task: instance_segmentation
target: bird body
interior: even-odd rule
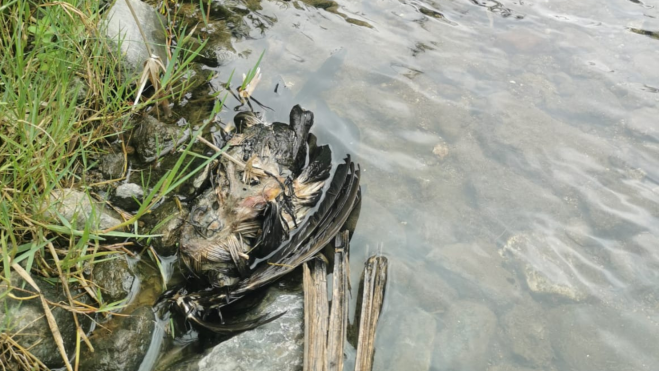
[[[290,114],[290,124],[278,123],[266,125],[258,120],[251,119],[241,123],[238,117],[234,120],[240,137],[228,151],[231,157],[244,161],[245,167],[223,158],[213,186],[196,199],[180,238],[180,257],[197,281],[196,289],[182,288],[164,294],[164,299],[196,323],[217,332],[248,328],[250,324],[234,325],[208,323],[208,316],[246,294],[276,280],[316,255],[341,229],[359,201],[359,170],[349,158],[333,169],[330,146],[317,146],[315,138],[309,131],[313,124],[313,113],[295,105]],[[275,317],[255,319],[250,325],[256,326]]]

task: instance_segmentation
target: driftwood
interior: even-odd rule
[[[327,371],[343,371],[344,347],[346,338],[348,318],[349,266],[348,258],[349,254],[349,231],[344,231],[336,236],[335,241],[335,248],[332,293],[332,301],[329,322],[327,348]]]
[[[335,243],[331,311],[328,303],[325,260],[321,255],[311,262],[303,264],[304,285],[305,335],[304,371],[343,371],[344,347],[347,335],[348,318],[349,268],[349,233],[345,231],[336,236]],[[367,261],[362,278],[362,289],[363,295],[356,319],[359,323],[359,332],[355,370],[371,371],[374,351],[375,331],[382,306],[387,274],[387,258],[380,256],[373,256]]]
[[[304,371],[318,371],[325,370],[326,364],[326,346],[329,309],[328,308],[326,273],[326,264],[324,260],[319,257],[309,262],[303,264],[304,313],[305,336],[304,359]]]
[[[372,256],[366,263],[362,277],[363,285],[363,292],[360,315],[359,335],[357,342],[357,352],[355,366],[355,371],[370,371],[372,368],[374,349],[375,332],[383,302],[387,276],[388,261],[386,257],[382,256]]]

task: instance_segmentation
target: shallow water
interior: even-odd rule
[[[354,290],[365,259],[376,251],[382,251],[391,261],[388,292],[377,336],[375,370],[659,370],[659,156],[659,35],[659,1],[618,0],[592,1],[406,1],[338,1],[340,15],[299,2],[263,1],[262,9],[245,18],[251,28],[250,39],[234,41],[235,50],[245,56],[213,70],[220,75],[211,82],[218,87],[234,67],[239,73],[253,65],[262,50],[267,50],[261,66],[265,74],[254,97],[275,109],[266,119],[285,121],[292,106],[298,103],[314,111],[319,142],[331,142],[338,161],[345,152],[354,155],[362,166],[363,202],[360,221],[352,242],[351,265]],[[266,24],[263,33],[255,24]]]

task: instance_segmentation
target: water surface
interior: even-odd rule
[[[212,83],[218,86],[235,67],[239,73],[253,65],[262,50],[267,50],[262,65],[264,76],[255,97],[276,109],[267,119],[285,121],[292,105],[299,103],[316,113],[316,133],[322,142],[330,142],[338,158],[350,152],[362,166],[363,202],[360,222],[352,242],[351,270],[354,290],[364,261],[375,251],[382,251],[391,261],[389,287],[378,333],[375,370],[659,370],[659,109],[659,2],[650,0],[558,1],[404,0],[354,1],[311,1],[306,4],[298,1],[262,1],[262,9],[246,18],[250,37],[233,43],[241,57],[213,70],[219,75]]]

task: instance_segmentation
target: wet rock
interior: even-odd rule
[[[112,210],[106,208],[103,203],[95,201],[85,193],[69,188],[52,191],[48,201],[45,207],[44,216],[59,224],[58,213],[76,228],[81,229],[86,225],[84,224],[90,222],[93,230],[101,230],[116,226],[123,222],[118,214]]]
[[[234,61],[240,57],[238,55],[231,45],[231,32],[225,29],[224,29],[219,32],[214,33],[214,37],[201,51],[195,58],[195,62],[214,68],[226,65]],[[193,50],[195,49],[193,44]]]
[[[563,369],[570,370],[593,370],[648,371],[657,369],[656,345],[659,340],[659,336],[656,330],[656,324],[649,327],[644,314],[637,313],[633,308],[620,310],[597,305],[572,304],[558,307],[548,313],[548,322],[552,324],[549,329],[552,346],[560,363],[564,365]]]
[[[515,305],[512,310],[505,314],[502,320],[502,325],[503,331],[507,339],[505,342],[515,356],[520,358],[526,365],[536,367],[539,369],[547,369],[552,363],[554,357],[549,335],[549,326],[545,315],[539,306],[533,303]]]
[[[162,256],[169,256],[174,255],[177,251],[177,245],[184,222],[187,218],[189,210],[185,209],[180,210],[175,201],[170,199],[142,218],[145,223],[146,230],[153,234],[161,235],[163,236],[153,238],[152,241],[157,253]]]
[[[111,199],[112,203],[117,206],[127,211],[136,211],[139,207],[144,195],[143,189],[139,185],[132,183],[126,183],[117,187]]]
[[[128,297],[132,289],[135,282],[135,276],[130,268],[125,256],[120,256],[110,260],[106,260],[95,264],[93,268],[93,281],[100,286],[102,295],[104,300],[109,303],[120,301]]]
[[[438,365],[447,370],[485,370],[491,357],[490,344],[497,326],[497,318],[489,308],[479,303],[467,301],[460,301],[455,303],[444,318],[444,329],[440,332],[435,344],[433,364]]]
[[[122,177],[124,169],[124,156],[120,153],[115,154],[109,154],[105,155],[101,158],[100,165],[100,169],[105,179],[118,179]]]
[[[376,340],[376,351],[374,369],[379,370],[429,370],[433,354],[433,344],[436,334],[436,320],[431,314],[417,308],[409,308],[403,313],[383,313],[379,324]],[[387,349],[394,349],[397,351],[379,355],[377,344],[386,344]],[[389,300],[394,300],[403,296],[395,293]]]
[[[389,273],[389,284],[391,289],[396,291],[405,297],[405,301],[413,301],[424,310],[434,312],[445,312],[457,297],[456,291],[442,279],[436,271],[428,267],[421,268],[417,265],[409,265],[397,260],[392,260],[390,264]]]
[[[539,369],[533,368],[529,368],[511,364],[507,363],[501,363],[503,364],[498,364],[487,368],[487,371],[536,371]],[[552,371],[555,369],[552,367],[550,368],[542,369],[545,371]]]
[[[90,340],[94,346],[96,352],[92,353],[84,346],[81,354],[80,370],[110,371],[129,370],[137,370],[141,363],[148,349],[155,324],[155,315],[150,307],[140,307],[126,317],[116,316],[102,327],[98,327],[91,335]]]
[[[143,70],[144,62],[151,56],[146,46],[136,23],[125,0],[117,0],[107,14],[107,22],[106,35],[118,43],[121,39],[121,50],[125,67],[131,77],[140,76]],[[139,0],[132,0],[131,4],[136,14],[139,23],[143,30],[152,53],[159,57],[165,66],[167,65],[167,53],[165,47],[165,33],[162,25],[166,23],[161,20],[156,10],[149,5]]]
[[[244,316],[243,319],[252,318],[267,313],[277,313],[286,312],[282,317],[270,323],[249,331],[240,334],[204,352],[203,354],[167,369],[171,371],[233,371],[237,370],[264,371],[275,371],[302,370],[304,336],[303,321],[303,293],[299,284],[293,290],[276,287],[269,288],[267,293],[261,304]]]
[[[57,368],[65,366],[46,320],[40,299],[36,298],[28,300],[17,300],[6,297],[0,301],[0,323],[10,326],[3,330],[13,335],[16,342],[28,350],[50,368]],[[63,309],[51,306],[52,313],[59,328],[66,351],[69,356],[74,353],[76,338],[76,327],[71,314]],[[53,302],[67,302],[67,298],[55,287],[40,281],[35,276],[35,281],[47,299]],[[33,291],[32,287],[14,274],[12,278],[12,285],[17,288],[25,285],[25,289]],[[84,330],[88,330],[91,321],[85,316],[77,316]],[[26,297],[32,295],[13,289],[12,294],[18,297]],[[4,292],[8,289],[6,283],[0,283],[0,292]],[[77,300],[87,303],[87,296],[78,296]],[[72,295],[80,294],[73,290]]]
[[[138,156],[143,162],[148,163],[153,161],[171,152],[178,146],[184,143],[189,137],[189,130],[180,127],[167,125],[148,115],[139,125],[135,130],[131,142],[135,149]]]
[[[565,257],[559,255],[558,248],[554,248],[550,243],[557,243],[561,241],[550,241],[543,237],[532,234],[530,235],[516,235],[511,237],[500,251],[501,256],[509,260],[518,267],[525,280],[530,291],[537,294],[548,295],[556,298],[565,299],[578,302],[586,299],[587,295],[576,280],[571,277],[566,276],[564,272],[570,272],[571,268],[565,261]]]
[[[474,299],[478,299],[484,296],[493,302],[502,305],[507,305],[517,300],[522,294],[521,288],[513,273],[503,267],[503,259],[497,253],[496,246],[490,242],[482,241],[476,241],[472,243],[460,243],[434,247],[424,260],[428,267],[427,271],[447,270],[454,279],[453,287],[459,291],[462,297],[470,297]]]

